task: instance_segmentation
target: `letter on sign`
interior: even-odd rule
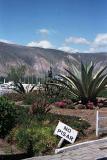
[[[63,138],[71,143],[75,143],[74,142],[77,136],[78,132],[67,125],[63,123],[60,121],[59,122],[55,130],[54,135],[57,135]]]

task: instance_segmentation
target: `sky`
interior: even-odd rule
[[[107,0],[0,0],[0,41],[8,43],[12,43],[24,45],[29,46],[41,47],[46,48],[52,48],[62,50],[69,52],[103,52],[107,51]]]

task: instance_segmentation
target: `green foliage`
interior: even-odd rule
[[[17,102],[18,101],[23,101],[25,97],[25,94],[15,93],[7,93],[2,96],[11,101]]]
[[[48,113],[46,117],[44,118],[47,120],[49,120],[50,124],[56,125],[59,120],[70,126],[75,129],[79,131],[81,131],[82,128],[82,132],[86,132],[85,131],[89,126],[90,128],[90,124],[86,121],[79,117],[74,116],[60,115]]]
[[[60,86],[59,87],[56,83],[56,80],[52,80],[54,81],[50,83],[51,82],[47,82],[45,85],[45,89],[47,93],[47,95],[50,97],[48,98],[50,103],[55,103],[53,102],[61,101],[65,99],[73,99],[77,98],[72,95],[68,93],[70,92],[66,91],[68,90],[64,88]]]
[[[44,119],[46,115],[51,109],[48,103],[44,100],[36,102],[31,106],[29,111],[31,115],[34,114],[32,115],[36,115],[36,117],[39,121],[44,120]]]
[[[25,95],[24,104],[26,104],[30,105],[30,104],[32,105],[30,109],[31,109],[33,114],[37,114],[38,112],[38,114],[43,116],[44,113],[44,116],[47,112],[48,111],[50,110],[50,107],[49,107],[51,103],[50,99],[52,98],[50,97],[44,87],[41,91],[41,89],[31,92],[30,92]]]
[[[38,90],[35,95],[35,101],[32,105],[29,110],[29,113],[32,115],[36,115],[37,119],[39,120],[43,120],[47,113],[51,110],[50,105],[48,98],[48,96],[45,91]]]
[[[89,100],[90,101],[96,103],[96,99],[99,94],[106,89],[107,81],[107,74],[104,73],[107,67],[101,68],[95,75],[94,72],[95,65],[91,62],[89,65],[81,63],[81,68],[80,72],[79,69],[74,66],[72,68],[73,71],[70,70],[72,69],[65,69],[68,75],[68,76],[63,75],[59,75],[59,76],[61,79],[62,80],[58,80],[60,86],[61,86],[67,89],[71,94],[75,96],[81,100],[83,104],[87,104]]]
[[[16,129],[12,131],[14,131],[16,132],[12,133],[12,137],[14,137],[14,139],[17,143],[18,147],[24,149],[26,151],[30,150],[29,149],[29,146],[32,146],[33,153],[39,154],[43,154],[50,151],[51,150],[52,152],[53,148],[57,142],[58,141],[56,137],[54,136],[53,135],[53,129],[49,127],[41,125],[36,124],[34,125],[33,125],[29,128],[25,128],[24,126]]]
[[[5,98],[4,97],[0,97],[0,137],[5,137],[10,131],[14,126],[15,125],[16,113],[16,109],[14,104],[10,102]]]
[[[35,91],[31,92],[25,94],[24,101],[23,100],[24,104],[31,105],[36,102],[36,100],[38,96],[37,92]]]
[[[21,119],[20,124],[22,125],[18,126],[12,130],[10,135],[8,139],[10,138],[11,139],[12,137],[12,141],[17,143],[18,147],[23,149],[29,153],[33,151],[36,155],[40,155],[49,154],[53,152],[57,145],[59,140],[59,138],[53,135],[55,128],[59,120],[67,124],[80,132],[79,137],[83,136],[83,135],[88,127],[90,127],[89,123],[83,120],[78,117],[73,117],[61,115],[56,115],[49,113],[45,116],[45,117],[44,121],[38,121],[36,115],[32,117],[32,115],[30,118],[30,115],[26,116],[23,114],[23,122]],[[30,145],[30,149],[29,151],[29,147]],[[26,113],[28,113],[27,111]],[[25,119],[25,123],[24,121]],[[26,120],[25,118],[26,117]]]

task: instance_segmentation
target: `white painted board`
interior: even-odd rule
[[[77,136],[78,133],[79,132],[73,129],[69,126],[65,124],[60,121],[59,122],[54,132],[54,135],[57,135],[63,138],[73,144]]]

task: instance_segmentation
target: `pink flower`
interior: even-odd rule
[[[61,108],[65,107],[67,103],[63,101],[61,101],[53,103],[58,107],[62,107]]]

